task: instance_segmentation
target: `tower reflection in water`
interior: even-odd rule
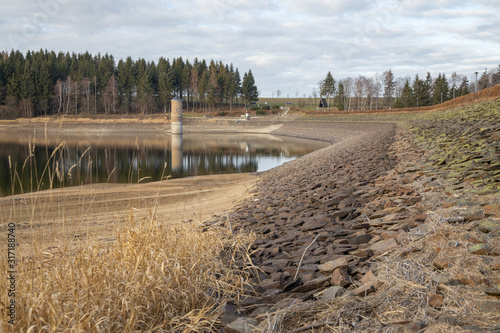
[[[182,174],[183,160],[183,135],[181,134],[172,134],[171,157],[172,165],[171,167],[172,173],[177,174]]]
[[[318,148],[318,141],[294,143],[289,137],[285,141],[272,136],[232,134],[194,134],[189,135],[175,134],[163,134],[156,136],[132,137],[111,137],[104,139],[98,135],[89,135],[83,140],[78,136],[65,138],[67,143],[63,147],[58,147],[59,138],[54,138],[53,141],[39,142],[31,148],[23,132],[17,137],[3,135],[14,142],[2,142],[2,134],[0,130],[0,197],[52,188],[104,183],[129,183],[156,181],[167,175],[175,178],[206,175],[263,171],[308,153]],[[11,175],[17,173],[14,185]],[[48,173],[48,167],[55,172]],[[163,169],[167,161],[167,169]]]

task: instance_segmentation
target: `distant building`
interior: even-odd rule
[[[328,104],[327,100],[325,98],[321,98],[319,103],[319,107],[322,108],[327,108],[329,107]]]

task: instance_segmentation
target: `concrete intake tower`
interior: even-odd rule
[[[171,133],[173,134],[183,134],[183,115],[182,106],[183,102],[181,98],[175,97],[175,98],[171,100],[171,116],[172,114]]]

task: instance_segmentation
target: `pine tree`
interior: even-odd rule
[[[408,108],[414,106],[413,103],[413,91],[410,85],[410,80],[411,79],[407,78],[401,94],[401,102],[403,106],[401,107]]]
[[[389,69],[389,70],[383,73],[384,91],[384,95],[385,103],[388,108],[391,108],[393,103],[393,98],[395,90],[395,85],[394,76],[391,69]]]
[[[136,96],[138,111],[143,114],[146,114],[150,105],[151,99],[150,101],[151,95],[151,80],[150,75],[148,71],[148,67],[144,59],[139,59],[137,63],[137,70],[136,68],[137,75]]]
[[[240,95],[242,87],[241,88],[242,83],[240,74],[238,68],[235,69],[234,78],[233,76],[234,81],[235,91],[234,98],[236,98],[236,103],[238,103],[238,96]]]
[[[127,57],[125,61],[121,60],[119,61],[117,70],[118,74],[117,81],[118,79],[118,84],[120,104],[125,106],[125,113],[129,113],[131,109],[132,97],[134,86],[136,85],[134,71],[134,65],[131,57]]]
[[[49,110],[51,97],[53,93],[53,84],[50,78],[50,69],[47,62],[41,61],[40,65],[36,66],[37,70],[36,74],[36,85],[35,89],[37,109],[42,113],[46,115]]]
[[[10,77],[8,81],[7,88],[7,96],[10,96],[18,100],[21,98],[21,86],[20,81],[18,77],[18,74],[14,73]]]
[[[207,97],[209,105],[212,109],[213,110],[217,101],[218,96],[219,92],[219,85],[218,78],[217,67],[213,59],[212,59],[209,66],[209,81],[207,93],[208,95]]]
[[[196,88],[195,86],[199,108],[202,108],[204,104],[204,95],[206,92],[206,86],[204,91],[200,87],[202,83],[202,78],[205,72],[207,72],[207,65],[205,60],[199,61],[196,58],[194,66],[196,69],[197,78],[193,78],[194,81],[196,81]]]
[[[209,90],[210,82],[209,84],[210,78],[210,74],[208,68],[205,68],[202,73],[200,79],[198,87],[201,100],[203,104],[204,114],[206,114],[207,100],[208,95],[210,88]]]
[[[247,71],[249,72],[245,72],[242,83],[242,96],[243,100],[249,104],[250,104],[257,101],[259,96],[258,90],[255,84],[255,81],[251,70]]]
[[[417,107],[421,107],[424,106],[425,101],[427,93],[427,88],[426,90],[425,82],[419,78],[418,74],[417,73],[413,82],[412,88],[413,96],[413,100],[412,104]]]
[[[219,61],[216,66],[217,68],[217,84],[218,88],[217,95],[217,100],[220,104],[222,109],[223,102],[227,99],[227,81],[226,76],[227,78],[227,72],[226,68],[222,62],[223,61]]]
[[[21,79],[20,86],[20,98],[23,99],[30,99],[30,100],[34,97],[35,93],[34,84],[33,86],[34,80],[33,73],[31,69],[30,62],[26,61]]]
[[[113,56],[109,56],[106,52],[106,54],[98,59],[97,80],[98,80],[97,85],[97,93],[100,95],[104,94],[104,91],[107,86],[109,82],[110,77],[115,74],[115,62]]]
[[[480,90],[488,88],[492,82],[493,77],[493,72],[490,72],[485,68],[484,72],[482,73],[480,78],[478,82],[478,86]]]
[[[496,84],[500,84],[500,65],[499,65],[496,71],[492,76],[492,83],[494,87]]]
[[[205,59],[199,62],[196,58],[194,64],[180,58],[174,59],[175,66],[161,57],[158,65],[141,59],[135,62],[129,57],[115,64],[114,58],[108,54],[92,56],[89,52],[79,54],[66,52],[28,51],[25,56],[19,51],[12,50],[9,54],[0,51],[0,104],[8,104],[8,108],[23,110],[24,117],[55,112],[67,114],[84,111],[88,113],[126,111],[151,112],[155,106],[165,112],[175,91],[180,96],[187,93],[187,99],[195,102],[193,95],[204,95],[197,98],[200,102],[210,95],[212,103],[229,103],[230,107],[241,91],[241,81],[238,69],[231,65],[225,65],[220,61],[215,63],[209,72]],[[211,90],[209,95],[207,86],[199,92],[202,78],[211,73]]]
[[[447,100],[448,100],[448,82],[446,78],[445,74],[438,74],[438,76],[434,83],[433,88],[433,104],[439,104]]]
[[[237,69],[235,71],[233,64],[231,63],[227,72],[226,80],[227,92],[228,97],[230,106],[230,112],[232,109],[232,104],[234,100],[237,96],[239,92],[240,88],[241,81],[239,73]]]
[[[174,90],[173,85],[173,81],[171,73],[171,68],[169,60],[161,57],[158,63],[158,95],[160,103],[163,109],[163,112],[166,113],[171,101],[173,90]]]
[[[321,90],[320,94],[323,96],[327,97],[328,102],[328,106],[330,106],[330,99],[335,93],[336,88],[335,87],[336,82],[335,81],[330,71],[329,71],[326,76],[321,85]]]
[[[469,94],[469,88],[468,90],[469,83],[468,78],[464,76],[462,80],[461,84],[458,91],[459,95],[459,96],[463,96]]]
[[[192,92],[190,83],[190,79],[192,67],[192,66],[187,58],[183,68],[182,77],[182,88],[184,92],[185,90],[186,96],[185,100],[186,98],[187,111],[189,111],[189,104]]]
[[[186,81],[183,79],[184,69],[184,62],[181,56],[178,59],[174,58],[172,61],[172,77],[173,81],[174,89],[175,90],[177,95],[182,99],[183,97],[183,92],[185,88],[182,84]]]
[[[419,106],[428,106],[432,105],[433,87],[433,80],[429,71],[427,74],[425,81],[423,82],[424,92],[423,97],[422,95],[421,105]]]
[[[345,110],[345,106],[346,96],[344,89],[344,85],[341,81],[338,85],[337,93],[334,100],[336,108],[340,111],[344,111]]]
[[[20,81],[20,100],[21,98],[20,104],[21,116],[25,118],[29,118],[33,116],[33,106],[32,99],[34,98],[35,92],[33,84],[33,74],[31,70],[29,61],[26,61],[24,67],[23,74]]]
[[[5,74],[5,64],[3,54],[4,56],[4,52],[2,51],[0,55],[0,105],[4,103],[6,95],[6,88],[7,82]]]
[[[198,61],[196,57],[193,65],[189,74],[189,84],[192,96],[192,104],[193,110],[195,107],[195,100],[199,100],[199,94],[198,87],[199,77],[198,68],[199,70]]]
[[[150,78],[150,87],[152,95],[153,96],[157,96],[158,94],[158,71],[157,66],[154,61],[152,61],[147,68],[148,74]]]

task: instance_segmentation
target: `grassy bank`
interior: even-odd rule
[[[418,115],[410,113],[391,113],[369,114],[351,114],[345,113],[347,114],[325,115],[304,115],[300,120],[307,121],[319,121],[342,122],[401,122],[408,121],[413,119]]]
[[[68,170],[58,168],[57,157],[64,145],[63,141],[52,152],[47,150],[48,161],[41,174],[32,174],[31,194],[0,198],[1,207],[0,222],[0,243],[5,250],[0,261],[0,310],[0,332],[59,332],[216,331],[219,326],[220,316],[227,302],[237,300],[247,289],[247,270],[241,266],[247,259],[248,246],[254,238],[250,233],[234,235],[230,226],[207,228],[202,224],[201,213],[198,221],[176,223],[177,219],[170,215],[172,221],[165,219],[162,205],[177,205],[187,212],[192,208],[183,208],[176,197],[165,191],[165,182],[154,183],[141,198],[137,187],[132,191],[133,183],[123,187],[129,188],[101,200],[98,188],[92,189],[91,182],[82,187],[91,189],[86,192],[77,188],[56,188],[55,183],[68,175],[76,164]],[[13,186],[23,186],[20,180],[27,164],[34,163],[32,148],[38,140],[32,139],[29,144],[29,153],[23,166],[11,166],[10,175]],[[117,208],[117,196],[129,210],[129,216],[123,216]],[[47,191],[37,192],[44,174],[51,185]],[[181,201],[185,206],[190,194],[186,192]],[[87,149],[79,158],[78,166],[86,156]],[[72,202],[71,208],[65,206],[61,201]],[[108,217],[104,226],[98,219]],[[114,235],[107,234],[109,228],[114,228]],[[199,191],[195,186],[179,185]],[[213,178],[209,183],[216,188]]]

